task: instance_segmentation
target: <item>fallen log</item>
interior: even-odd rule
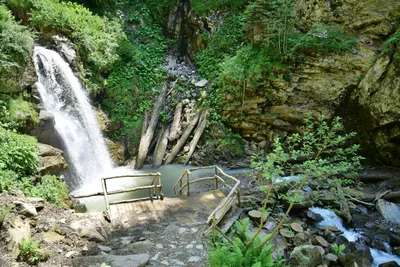
[[[179,153],[186,142],[189,136],[197,124],[199,120],[200,115],[197,113],[188,126],[180,138],[177,143],[173,148],[167,158],[165,162],[165,164],[169,164],[174,160],[178,153]]]
[[[153,161],[153,168],[157,168],[162,165],[162,162],[167,148],[168,142],[169,130],[167,127],[163,127],[158,136],[158,139],[156,147],[154,152]]]
[[[382,199],[393,202],[400,202],[400,191],[395,191],[386,194],[380,197],[380,199]],[[379,193],[377,194],[367,194],[359,198],[362,201],[369,202],[373,202],[376,198],[377,195],[379,195]]]
[[[193,153],[201,136],[204,131],[206,124],[206,119],[208,111],[206,110],[204,111],[203,111],[200,117],[198,125],[195,131],[195,134],[191,143],[191,145],[188,154],[184,163],[184,165],[187,165]]]
[[[153,138],[154,134],[158,121],[163,104],[165,100],[167,88],[167,83],[164,83],[164,85],[160,93],[159,97],[155,106],[154,107],[152,115],[144,135],[141,136],[140,144],[139,146],[138,153],[135,166],[135,169],[142,169],[145,159],[148,153],[150,144]]]
[[[180,120],[182,112],[183,107],[182,103],[180,103],[176,105],[173,121],[173,122],[170,129],[169,138],[168,136],[169,141],[175,140],[177,138],[179,130],[180,130]]]

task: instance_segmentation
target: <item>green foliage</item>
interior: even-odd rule
[[[43,34],[56,32],[64,35],[68,37],[76,44],[78,49],[86,64],[91,67],[94,71],[109,72],[112,64],[118,60],[117,48],[120,41],[125,38],[122,28],[121,23],[116,20],[111,20],[94,15],[91,11],[76,3],[53,0],[28,0],[24,1],[18,0],[7,0],[6,3],[14,12],[18,16],[22,19],[26,16],[29,16],[29,23]]]
[[[30,188],[26,188],[25,193],[30,196],[37,197],[42,197],[48,201],[48,202],[53,203],[60,207],[64,207],[69,200],[69,192],[66,186],[57,176],[51,175],[46,175],[40,178],[40,182],[34,186]]]
[[[16,22],[12,17],[11,13],[4,5],[0,5],[0,44],[1,42],[0,51],[0,92],[6,88],[12,86],[12,80],[18,80],[20,74],[25,68],[31,57],[31,53],[34,41],[34,34],[27,28]]]
[[[11,211],[12,207],[13,206],[2,206],[0,210],[0,230],[2,229],[3,223],[5,218],[10,211]]]
[[[301,200],[300,193],[303,187],[311,182],[315,182],[321,186],[334,189],[338,186],[347,183],[349,179],[353,178],[361,166],[360,161],[362,157],[358,155],[359,145],[351,144],[351,140],[356,136],[354,132],[348,134],[344,133],[344,128],[339,117],[335,117],[329,124],[322,115],[314,122],[310,115],[306,120],[306,125],[301,133],[296,133],[290,136],[282,143],[279,138],[275,139],[274,147],[273,151],[266,156],[265,160],[260,160],[258,156],[254,156],[252,162],[252,167],[256,168],[258,175],[271,183],[263,206],[263,210],[269,201],[270,193],[276,183],[284,180],[284,175],[297,175],[302,178],[295,192],[290,192],[282,197],[289,201],[289,206],[281,220],[270,236],[264,239],[258,247],[261,247],[271,241],[278,232],[293,207],[294,203],[298,203]],[[261,222],[259,230],[253,237],[252,241],[257,237],[263,226]],[[343,194],[340,191],[339,197]]]
[[[36,139],[30,136],[22,135],[5,130],[3,127],[0,127],[0,170],[10,170],[16,173],[21,176],[28,176],[32,175],[36,173],[39,162],[37,143]]]
[[[245,4],[247,0],[193,0],[189,3],[191,3],[191,9],[195,12],[199,14],[205,15],[209,13],[209,12],[213,10],[225,8],[231,11],[234,10],[242,8]]]
[[[337,244],[335,243],[331,245],[331,247],[334,253],[338,256],[342,254],[346,248],[346,245],[345,244],[341,244],[340,246]]]
[[[45,261],[50,257],[49,253],[39,247],[39,243],[38,241],[30,240],[23,240],[19,245],[19,253],[17,259],[17,260],[22,261],[24,261],[31,265],[38,265],[39,263],[40,262]]]
[[[277,179],[288,174],[293,175],[298,175],[305,179],[309,178],[317,180],[321,186],[330,188],[342,183],[347,179],[352,179],[361,167],[360,160],[363,159],[358,153],[360,146],[356,144],[351,144],[351,140],[355,137],[356,133],[344,133],[344,127],[341,121],[340,117],[335,117],[330,124],[321,114],[316,122],[312,122],[311,115],[306,121],[306,126],[301,133],[295,133],[290,136],[282,143],[278,137],[274,144],[274,150],[266,156],[265,160],[261,160],[257,158],[253,158],[252,166],[256,168],[264,178],[273,182]],[[305,159],[298,163],[292,163],[300,160],[298,159]]]
[[[133,31],[128,34],[129,38],[123,41],[117,51],[120,56],[120,60],[114,64],[114,69],[106,81],[106,97],[103,101],[103,108],[113,120],[121,123],[125,127],[114,136],[117,140],[123,136],[130,135],[131,143],[135,144],[139,142],[141,132],[136,130],[141,128],[143,113],[151,108],[152,99],[157,93],[162,81],[163,70],[158,67],[162,64],[167,46],[166,40],[163,36],[160,28],[156,26],[151,26],[143,25],[138,27]]]
[[[382,50],[381,54],[394,56],[393,57],[395,61],[396,59],[397,63],[400,59],[400,31],[396,31],[395,33],[391,35],[389,39],[384,42],[383,50]]]
[[[14,188],[18,188],[21,183],[21,182],[18,175],[14,171],[8,170],[4,170],[0,169],[0,178],[1,176],[0,183],[0,192],[5,191],[9,191],[13,189]]]
[[[245,24],[243,15],[239,13],[240,14],[232,14],[226,17],[219,30],[209,38],[205,38],[208,42],[207,48],[196,54],[196,62],[200,74],[209,79],[215,77],[219,72],[221,68],[220,63],[224,61],[225,59],[234,55],[236,50],[240,48],[245,37],[244,23]]]
[[[256,238],[254,242],[252,242],[250,246],[245,245],[250,241],[251,237],[248,231],[250,226],[249,218],[242,221],[236,221],[234,227],[233,239],[230,241],[225,240],[215,243],[215,248],[209,252],[209,259],[208,266],[217,267],[238,267],[242,266],[249,267],[247,266],[258,267],[274,267],[283,266],[284,260],[275,261],[272,255],[273,250],[273,246],[269,244],[259,248],[258,246],[261,242],[259,238]]]
[[[39,122],[37,113],[34,109],[31,103],[24,101],[20,95],[16,98],[12,98],[11,96],[0,94],[0,126],[10,130],[17,130],[26,127],[28,123],[34,125]]]

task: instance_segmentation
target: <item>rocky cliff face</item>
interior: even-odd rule
[[[329,118],[335,115],[355,118],[362,127],[350,127],[350,130],[363,129],[363,135],[369,139],[370,148],[378,160],[386,164],[400,166],[400,82],[398,66],[389,56],[379,56],[384,41],[400,27],[400,2],[395,0],[369,0],[361,1],[347,0],[341,1],[311,0],[297,1],[296,11],[300,20],[298,27],[302,30],[308,30],[314,23],[337,24],[343,27],[345,31],[356,39],[357,45],[351,52],[341,55],[319,56],[309,57],[292,69],[292,80],[288,82],[272,82],[269,88],[259,88],[255,90],[246,89],[244,98],[226,94],[224,113],[227,117],[227,123],[247,139],[259,142],[269,142],[278,136],[284,136],[291,132],[297,131],[302,124],[306,114],[312,112],[316,115],[322,114]],[[188,41],[193,53],[197,51],[196,38],[192,37]],[[346,114],[342,110],[351,110],[350,114]],[[195,26],[200,29],[203,23]],[[189,18],[195,15],[189,13]]]

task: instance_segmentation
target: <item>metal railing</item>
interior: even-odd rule
[[[234,177],[227,174],[219,167],[214,165],[215,166],[210,166],[194,168],[185,170],[177,181],[174,185],[173,188],[175,195],[182,195],[185,188],[186,188],[186,195],[190,197],[190,185],[200,182],[205,181],[215,181],[215,189],[219,189],[219,184],[220,182],[226,187],[230,189],[230,191],[227,196],[223,198],[219,204],[210,215],[207,220],[207,224],[210,224],[210,227],[202,234],[207,235],[212,231],[216,230],[220,231],[217,225],[220,222],[227,212],[233,205],[234,201],[238,200],[238,204],[240,204],[240,181]],[[202,170],[206,170],[208,169],[214,171],[214,175],[210,177],[203,177],[191,180],[191,174],[196,171]],[[227,183],[226,180],[232,180],[235,184],[232,186]],[[177,187],[179,184],[179,188]]]
[[[135,202],[139,201],[148,200],[154,201],[152,200],[157,199],[163,200],[164,196],[162,192],[161,175],[158,171],[158,173],[138,174],[126,175],[107,177],[101,178],[101,181],[103,192],[100,192],[83,195],[73,195],[70,197],[77,198],[84,198],[96,196],[104,196],[107,211],[110,217],[111,222],[112,220],[112,216],[110,210],[110,205],[114,205],[118,204]],[[138,178],[141,177],[154,177],[150,185],[140,186],[130,188],[108,191],[107,182],[109,180],[115,179],[132,178]],[[133,192],[142,190],[148,190],[149,194],[149,197],[139,198],[134,198],[123,200],[112,201],[110,202],[108,198],[111,195]]]

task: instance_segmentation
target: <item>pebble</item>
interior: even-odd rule
[[[71,252],[66,253],[65,257],[69,258],[79,254],[79,252],[77,251],[69,251]]]
[[[155,261],[157,261],[161,253],[159,252],[157,253],[155,253],[157,254],[150,259],[150,260]]]
[[[188,260],[188,262],[197,262],[201,261],[201,258],[198,256],[191,256]]]
[[[98,245],[98,247],[101,251],[106,252],[110,252],[112,250],[111,247],[106,246]]]
[[[175,249],[177,247],[175,245],[169,244],[169,246],[170,248]]]
[[[203,250],[203,245],[196,245],[196,249]]]
[[[167,260],[163,260],[162,262],[161,260],[161,264],[168,266],[170,265],[168,261]]]
[[[194,245],[193,247],[193,244],[188,244],[186,247],[186,249],[193,249]]]
[[[184,233],[187,231],[187,228],[179,228],[178,232],[179,230],[179,234],[183,234]]]
[[[159,249],[163,249],[163,245],[160,243],[161,244],[156,244],[156,248]]]

